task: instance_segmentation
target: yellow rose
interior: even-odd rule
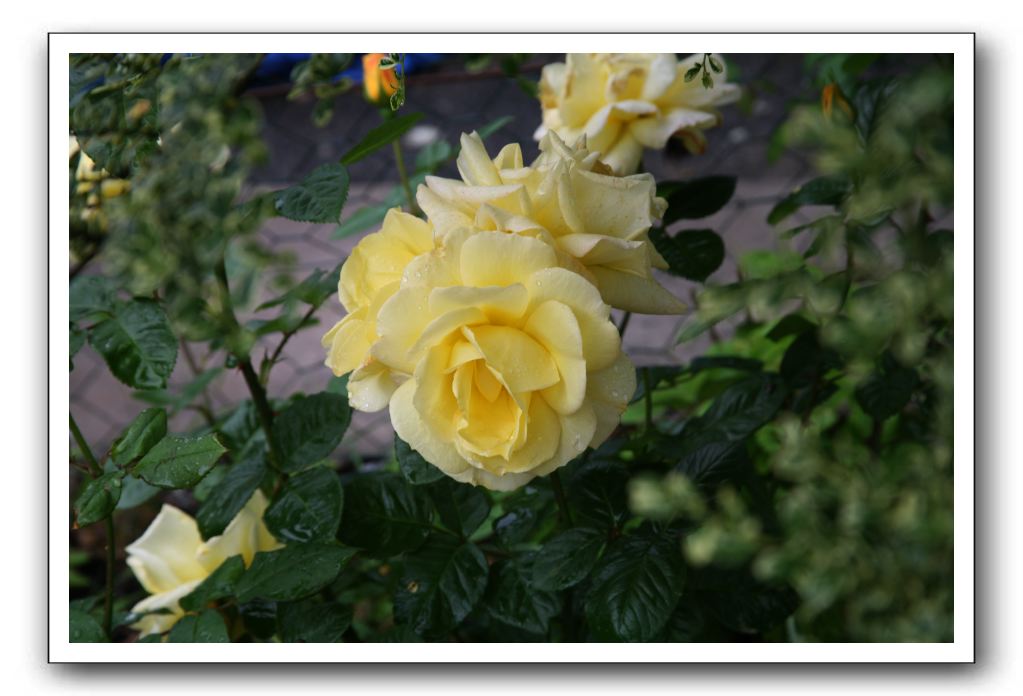
[[[512,490],[565,464],[590,446],[599,446],[613,431],[635,388],[635,369],[620,349],[620,337],[596,288],[582,276],[560,267],[555,249],[541,240],[521,235],[466,229],[449,233],[442,246],[413,260],[406,269],[400,287],[381,307],[375,324],[379,339],[372,345],[371,356],[391,377],[387,379],[361,379],[362,367],[351,376],[350,392],[354,405],[389,403],[392,423],[398,435],[427,460],[455,479],[497,490]]]
[[[519,144],[508,145],[492,160],[477,133],[462,136],[457,164],[462,181],[430,177],[418,189],[417,200],[433,224],[440,241],[454,231],[468,228],[500,231],[543,240],[556,249],[560,265],[583,275],[597,286],[605,302],[614,307],[635,312],[655,314],[678,314],[686,307],[658,283],[651,270],[668,266],[650,242],[647,231],[666,210],[666,201],[656,196],[656,183],[650,174],[614,177],[594,152],[587,149],[585,137],[570,148],[555,133],[548,133],[540,143],[541,154],[529,167],[524,166]]]
[[[397,290],[403,271],[412,258],[433,248],[433,233],[429,223],[393,208],[386,215],[381,230],[368,235],[360,241],[342,267],[339,279],[339,297],[348,314],[323,336],[322,343],[327,352],[326,364],[338,377],[366,364],[370,347],[376,339],[376,317],[381,305]]]
[[[689,149],[700,153],[706,143],[700,131],[719,124],[720,117],[715,107],[735,101],[740,96],[737,85],[726,83],[726,73],[712,73],[715,85],[708,89],[697,79],[685,82],[684,73],[703,58],[703,54],[695,54],[679,62],[673,54],[567,54],[565,63],[546,64],[541,74],[540,89],[543,122],[536,135],[539,140],[547,131],[555,131],[567,142],[586,134],[590,148],[601,153],[601,158],[618,174],[627,174],[637,171],[643,148],[661,149],[672,135],[680,135]],[[724,68],[724,61],[716,54],[713,59]]]
[[[221,535],[203,542],[196,521],[178,508],[165,504],[158,515],[139,539],[126,548],[127,563],[140,583],[151,595],[131,608],[135,614],[168,609],[171,613],[147,614],[131,626],[144,636],[168,631],[184,614],[178,601],[190,593],[228,558],[241,554],[247,567],[257,552],[273,550],[282,547],[265,527],[261,518],[268,502],[258,489]]]

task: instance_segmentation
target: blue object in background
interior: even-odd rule
[[[299,63],[310,58],[311,53],[269,53],[264,58],[252,77],[249,86],[267,86],[285,83],[289,82],[292,69]],[[412,53],[405,56],[405,68],[409,74],[434,65],[442,60],[445,54],[439,53]],[[346,77],[358,84],[362,84],[363,76],[361,54],[353,54],[352,62],[349,68],[340,73],[336,78]]]

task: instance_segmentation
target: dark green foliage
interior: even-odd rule
[[[281,465],[286,471],[299,471],[328,456],[340,442],[351,419],[351,409],[346,398],[336,394],[324,392],[306,397],[299,397],[275,419],[274,435],[283,457]]]
[[[175,435],[167,435],[151,448],[134,469],[133,473],[149,484],[163,488],[186,488],[194,486],[207,474],[226,451],[214,435],[208,435],[192,438]]]
[[[339,533],[340,539],[348,545],[361,548],[382,558],[415,548],[424,542],[432,525],[433,507],[428,494],[423,490],[409,486],[399,475],[379,473],[357,477],[346,485],[348,502],[345,506]]]
[[[437,637],[450,631],[465,618],[481,598],[487,585],[488,569],[485,557],[475,545],[459,541],[445,535],[435,535],[423,546],[415,552],[406,556],[404,573],[394,599],[396,620],[425,637]]]
[[[338,223],[346,199],[349,186],[349,177],[347,169],[340,164],[325,164],[317,168],[302,182],[279,193],[275,200],[275,208],[280,215],[292,220],[319,223]]]
[[[280,601],[290,601],[309,596],[334,580],[340,571],[343,563],[354,554],[354,550],[331,544],[290,544],[279,550],[257,553],[252,564],[237,583],[236,592],[239,603],[255,599],[262,599]]]
[[[206,610],[197,615],[188,615],[179,620],[173,627],[168,635],[168,642],[211,643],[224,643],[229,642],[227,629],[221,616],[215,610]]]
[[[282,488],[275,494],[264,514],[264,519],[269,530],[283,543],[300,543],[331,540],[336,535],[341,518],[343,501],[343,491],[339,480],[334,471],[323,467],[315,467],[289,478]]]
[[[201,534],[205,539],[221,534],[230,522],[249,500],[265,476],[267,468],[265,451],[260,447],[253,447],[244,453],[240,460],[231,466],[224,477],[203,501],[196,516]]]
[[[651,230],[650,237],[655,247],[668,263],[670,273],[698,282],[703,282],[720,267],[725,257],[724,243],[719,235],[708,229],[684,230],[672,236],[668,236],[661,227]]]
[[[623,538],[611,546],[595,570],[586,601],[586,616],[590,629],[600,641],[646,641],[652,639],[663,627],[677,604],[685,584],[685,569],[678,540],[647,530],[639,534]]]

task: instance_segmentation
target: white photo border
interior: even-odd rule
[[[975,661],[975,403],[974,253],[975,249],[975,36],[971,33],[433,33],[50,33],[49,38],[49,84],[48,162],[49,178],[49,338],[48,645],[50,662],[131,663],[340,663],[833,663],[970,663]],[[460,644],[456,653],[445,644],[345,644],[343,651],[327,644],[208,644],[148,643],[93,644],[68,642],[68,513],[71,496],[66,482],[69,442],[65,431],[70,395],[63,387],[67,374],[68,246],[57,232],[67,230],[66,181],[69,54],[83,52],[333,52],[339,43],[348,51],[365,52],[398,46],[405,52],[432,52],[442,45],[447,53],[489,52],[674,51],[684,40],[687,52],[712,51],[724,54],[815,52],[953,53],[954,57],[954,260],[957,339],[954,360],[954,549],[954,641],[949,643],[687,644],[683,652],[674,644]]]

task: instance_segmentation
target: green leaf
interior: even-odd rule
[[[199,612],[211,602],[234,594],[236,584],[245,571],[244,561],[241,555],[235,555],[227,559],[198,585],[193,591],[180,600],[181,609],[191,612]]]
[[[139,400],[169,409],[172,416],[190,406],[212,381],[224,371],[223,367],[218,366],[206,370],[195,376],[196,377],[175,392],[169,389],[160,389],[137,391],[132,395]]]
[[[427,488],[444,526],[458,534],[463,538],[468,538],[488,517],[490,510],[490,504],[486,494],[476,487],[446,477]]]
[[[768,222],[773,225],[778,223],[797,211],[801,207],[808,205],[822,205],[837,206],[842,202],[852,189],[851,182],[844,175],[835,175],[816,178],[799,187],[773,207],[768,216]]]
[[[693,483],[704,486],[712,486],[735,477],[745,468],[748,463],[745,441],[733,442],[710,442],[689,452],[682,457],[676,466],[676,470],[686,475]]]
[[[250,499],[265,476],[267,469],[266,452],[262,446],[254,446],[244,453],[240,460],[230,466],[226,474],[203,501],[195,517],[203,540],[221,534],[231,521]]]
[[[704,624],[703,615],[698,605],[690,599],[683,598],[675,609],[664,628],[658,642],[696,642],[703,630]]]
[[[85,643],[108,642],[101,626],[98,621],[85,611],[72,608],[69,612],[69,642],[76,643]]]
[[[90,334],[90,343],[104,359],[115,377],[129,386],[142,389],[162,388],[173,371],[177,355],[177,343],[164,311],[155,301],[137,299],[118,309],[114,315],[104,319],[93,327]]]
[[[335,538],[341,518],[343,503],[343,493],[340,481],[335,471],[322,467],[315,467],[289,478],[286,483],[274,496],[264,514],[264,520],[269,531],[283,543],[325,541]]]
[[[347,399],[343,396],[326,392],[322,392],[306,397],[299,397],[275,419],[273,427],[274,436],[283,458],[282,469],[291,472],[298,471],[329,456],[341,441],[351,419],[351,409]]]
[[[591,571],[606,543],[606,534],[600,530],[591,528],[574,528],[561,533],[549,540],[536,555],[532,570],[532,585],[539,590],[559,591],[574,586],[583,580]]]
[[[551,619],[561,611],[561,603],[556,593],[535,588],[529,583],[534,571],[530,567],[532,558],[521,557],[511,560],[503,560],[493,567],[493,576],[488,585],[484,601],[488,612],[492,617],[505,624],[533,633],[546,634]]]
[[[878,421],[883,421],[899,413],[906,406],[920,382],[918,375],[914,369],[901,366],[888,352],[882,356],[880,368],[855,390],[856,400],[866,413]]]
[[[488,570],[486,559],[476,546],[444,535],[436,535],[425,545],[413,554],[406,555],[404,575],[394,599],[395,618],[399,623],[406,624],[414,631],[428,637],[439,637],[448,633],[469,614],[482,597],[487,584]]]
[[[120,304],[116,296],[116,290],[113,284],[109,279],[98,276],[85,276],[74,279],[70,284],[69,315],[72,322],[83,320],[93,320],[100,317],[114,314]]]
[[[876,129],[880,118],[883,114],[891,96],[895,92],[896,84],[892,79],[884,79],[880,81],[866,84],[858,88],[852,100],[852,104],[855,111],[855,125],[861,144],[866,145]]]
[[[485,139],[503,128],[514,120],[513,116],[507,115],[498,118],[488,123],[482,127],[476,130],[481,139]]]
[[[197,615],[186,615],[175,624],[168,635],[168,642],[203,643],[225,643],[230,642],[227,629],[222,618],[216,610],[206,610]]]
[[[347,198],[349,186],[349,175],[347,170],[342,164],[330,163],[317,167],[300,183],[286,189],[278,194],[275,203],[275,208],[279,215],[294,221],[320,223],[337,223]]]
[[[200,481],[213,467],[226,450],[217,439],[215,435],[209,434],[198,437],[186,437],[175,435],[167,435],[144,456],[132,472],[148,483],[163,488],[190,488]]]
[[[733,442],[743,440],[773,418],[784,401],[786,394],[785,388],[778,376],[767,373],[760,373],[749,377],[729,387],[718,396],[704,415],[701,423],[703,432],[707,434],[706,442],[718,438]]]
[[[138,506],[146,502],[162,490],[159,487],[153,486],[133,475],[129,474],[122,479],[122,491],[117,505],[115,510],[127,510]],[[110,466],[113,466],[111,461]]]
[[[542,535],[543,531],[553,527],[556,522],[556,508],[552,491],[547,487],[542,488],[532,485],[527,485],[506,498],[502,502],[502,506],[507,512],[494,522],[494,530],[500,544],[508,548],[527,541],[534,535]]]
[[[616,462],[591,458],[583,466],[573,469],[570,477],[565,485],[569,503],[574,513],[576,525],[590,526],[605,530],[616,527],[627,512],[627,497],[626,493],[628,473],[622,465]]]
[[[443,471],[428,462],[399,437],[395,435],[394,445],[395,453],[399,468],[406,481],[414,485],[423,485],[438,481],[446,476]]]
[[[257,598],[278,601],[293,601],[310,595],[333,581],[341,571],[343,563],[355,553],[355,549],[347,548],[332,544],[313,543],[309,544],[291,544],[274,551],[256,553],[252,564],[237,583],[236,592],[238,601],[243,603]]]
[[[346,501],[338,536],[345,544],[365,549],[378,557],[383,558],[416,548],[424,542],[432,526],[433,507],[427,493],[420,488],[409,485],[399,475],[383,472],[357,476],[346,484]]]
[[[358,143],[349,150],[339,161],[344,165],[350,165],[362,159],[381,147],[398,138],[410,129],[423,117],[423,113],[412,113],[385,121],[385,123],[372,130]]]
[[[668,203],[668,208],[663,217],[662,223],[665,228],[679,219],[697,219],[707,217],[715,213],[725,206],[734,194],[736,186],[736,177],[716,175],[685,181],[676,181],[662,182],[657,185],[657,195],[666,199]]]
[[[352,618],[352,607],[333,602],[319,602],[312,600],[279,604],[277,614],[282,642],[331,643],[342,642],[342,636],[349,626]]]
[[[83,486],[74,503],[75,521],[75,526],[79,528],[107,518],[115,510],[121,494],[123,472],[116,471],[103,474],[97,478],[89,481]]]
[[[337,291],[339,275],[342,264],[338,264],[332,271],[324,271],[320,269],[316,269],[306,278],[283,294],[258,306],[256,311],[260,311],[284,304],[300,302],[313,306],[319,306],[335,292]]]
[[[612,546],[593,573],[592,584],[585,603],[586,615],[589,627],[598,640],[640,642],[652,639],[667,622],[680,598],[685,580],[685,567],[677,540],[656,535],[648,530],[635,536],[625,537]]]
[[[662,228],[652,228],[649,235],[655,247],[668,263],[670,273],[698,282],[703,282],[720,267],[725,257],[725,248],[721,237],[710,229],[684,230],[669,238]]]
[[[165,411],[161,408],[149,408],[141,412],[114,443],[109,454],[116,465],[122,467],[142,457],[167,434],[167,417]]]
[[[372,227],[379,227],[387,213],[391,208],[403,206],[406,202],[406,195],[403,187],[399,185],[392,188],[383,201],[379,204],[364,207],[358,210],[335,229],[332,238],[338,239],[347,237]],[[422,173],[411,177],[409,181],[410,190],[415,191],[425,180],[426,174]]]
[[[800,334],[808,330],[817,328],[816,324],[800,314],[794,313],[786,316],[777,322],[767,335],[770,340],[777,342],[787,337]]]

